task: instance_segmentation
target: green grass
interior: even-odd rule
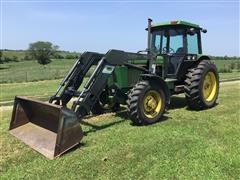
[[[9,66],[5,69],[0,69],[0,87],[1,91],[0,96],[0,103],[7,101],[12,101],[16,95],[31,96],[36,96],[45,99],[51,96],[56,90],[61,80],[66,74],[73,64],[74,64],[75,60],[70,60],[64,59],[66,60],[55,60],[44,68],[35,61],[28,61],[9,63],[1,65],[0,66]],[[240,72],[233,72],[231,73],[220,73],[219,75],[221,80],[236,79],[240,79]],[[223,63],[232,60],[219,60],[220,64],[217,63],[218,66],[224,65],[220,63]],[[20,83],[27,81],[31,82],[25,83]],[[33,83],[31,81],[38,81]],[[12,83],[6,83],[10,81]],[[3,104],[9,104],[8,102]],[[40,80],[45,80],[41,82]],[[19,83],[14,83],[16,82],[21,82]]]
[[[68,152],[59,158],[52,161],[47,159],[10,135],[7,131],[11,113],[11,109],[3,108],[1,112],[0,128],[1,142],[0,147],[1,151],[0,168],[1,179],[107,179],[238,179],[240,172],[240,158],[239,154],[240,148],[240,113],[239,109],[240,103],[240,82],[223,83],[220,88],[219,104],[214,108],[203,111],[187,111],[185,99],[180,96],[172,97],[172,104],[170,109],[165,115],[164,121],[157,123],[153,125],[140,127],[132,126],[124,111],[116,115],[112,113],[90,118],[88,122],[100,127],[94,128],[87,126],[83,126],[86,135],[83,139],[81,145]]]
[[[11,50],[13,51],[1,51],[4,53],[2,55],[5,57],[12,58],[14,56],[18,58],[18,60],[23,59],[26,53],[25,51],[17,51]]]
[[[23,61],[23,60],[26,55],[29,56],[29,54],[27,50],[3,50],[2,53],[3,56],[9,58],[13,58],[14,56],[17,57],[18,61]],[[67,55],[79,56],[80,53],[76,52],[63,51],[59,50],[61,51],[57,51],[57,55],[58,54],[65,57]]]
[[[62,59],[64,60],[53,60],[53,62],[45,66],[45,68],[41,65],[40,65],[35,61],[29,61],[13,62],[4,64],[0,64],[0,83],[4,83],[23,82],[29,82],[42,80],[46,80],[63,78],[72,66],[76,60]],[[229,66],[232,62],[236,64],[240,61],[238,60],[217,60],[213,61],[215,62],[219,70],[225,66]],[[232,77],[230,78],[235,78],[235,76],[240,77],[240,72],[236,72],[236,70],[232,73],[234,74],[228,75]],[[224,76],[225,72],[223,75]]]
[[[8,68],[0,69],[0,83],[4,83],[21,82],[35,81],[51,79],[58,79],[64,77],[69,70],[73,65],[76,60],[65,59],[63,60],[53,60],[53,62],[49,64],[44,67],[36,62],[37,61],[31,61],[13,62],[1,65],[0,66],[8,66]]]
[[[25,96],[43,96],[48,97],[52,95],[56,90],[60,82],[60,80],[47,80],[45,81],[33,82],[23,83],[19,83],[1,84],[0,87],[1,87],[0,102],[13,100],[16,95]]]
[[[34,96],[38,98],[45,99],[49,98],[56,90],[61,80],[66,74],[73,64],[74,64],[75,60],[70,60],[66,59],[64,60],[53,60],[53,62],[47,65],[45,68],[41,65],[34,61],[30,61],[16,62],[4,64],[0,65],[0,90],[1,88],[0,97],[0,105],[6,105],[11,104],[13,100],[16,95],[30,96]],[[234,72],[230,73],[220,73],[220,80],[236,79],[240,79],[240,72]],[[221,60],[221,63],[231,60]],[[38,81],[39,82],[31,83],[34,81]],[[5,67],[2,70],[1,67]],[[29,82],[27,83],[21,83],[23,82]]]
[[[240,72],[233,72],[231,73],[219,73],[220,79],[221,81],[235,79],[240,79]]]
[[[232,62],[235,66],[234,68],[237,69],[237,63],[239,63],[240,61],[240,59],[236,60],[213,60],[213,61],[216,65],[218,69],[223,69],[221,68],[227,67],[231,65]]]
[[[1,93],[0,94],[0,104],[4,105],[7,104],[12,104],[15,96],[17,95],[20,96],[24,96],[33,97],[39,99],[47,99],[55,93],[61,81],[60,79],[56,80],[47,80],[35,82],[17,83],[0,84]],[[80,87],[80,90],[85,83],[87,79],[86,77]]]

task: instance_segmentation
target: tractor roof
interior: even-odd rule
[[[175,26],[181,25],[190,27],[195,28],[200,28],[199,25],[184,21],[180,20],[173,20],[175,21],[170,21],[162,23],[157,24],[153,24],[152,27],[155,28],[160,27]]]

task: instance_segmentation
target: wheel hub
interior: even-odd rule
[[[215,96],[217,87],[216,82],[216,77],[214,73],[213,72],[209,72],[205,75],[203,83],[203,96],[205,100],[206,101],[208,102],[213,100]]]
[[[148,111],[151,111],[155,109],[157,105],[157,101],[153,98],[155,97],[150,96],[148,97],[147,98],[146,106]]]
[[[144,114],[149,118],[153,118],[157,116],[160,111],[161,107],[161,103],[162,103],[160,94],[156,91],[155,90],[151,90],[145,94],[143,105]]]

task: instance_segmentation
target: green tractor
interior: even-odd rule
[[[153,25],[151,25],[151,20],[149,20],[149,26],[148,49],[144,51],[139,51],[139,53],[148,53],[147,59],[129,61],[130,65],[119,66],[115,68],[113,75],[109,77],[107,85],[103,92],[100,96],[92,111],[95,114],[101,113],[108,109],[117,110],[120,104],[127,104],[130,118],[134,124],[151,124],[160,120],[167,107],[170,103],[170,96],[176,94],[185,93],[188,105],[190,109],[199,110],[213,107],[215,105],[218,95],[219,83],[219,79],[216,67],[210,60],[209,56],[202,55],[201,32],[206,33],[206,30],[199,27],[198,25],[183,21],[174,21]],[[139,66],[138,70],[135,66]]]
[[[208,56],[202,55],[201,32],[206,33],[206,30],[194,24],[179,20],[153,25],[151,19],[149,19],[147,28],[148,34],[148,44],[147,49],[136,53],[126,52],[119,50],[110,50],[105,54],[90,52],[83,53],[63,80],[55,93],[47,103],[23,97],[16,96],[9,132],[30,146],[47,157],[52,159],[79,143],[83,136],[80,124],[85,116],[91,114],[100,114],[107,111],[117,111],[121,105],[127,105],[130,119],[135,125],[145,125],[154,123],[161,120],[163,115],[170,103],[170,97],[175,94],[185,93],[186,100],[190,109],[199,110],[213,107],[216,103],[218,97],[219,87],[219,78],[216,67],[210,60]],[[94,67],[94,71],[89,78],[80,92],[79,88],[89,70]],[[71,99],[73,99],[73,103],[71,107],[67,106]]]

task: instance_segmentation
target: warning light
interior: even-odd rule
[[[171,21],[172,26],[173,25],[175,25],[179,22],[177,21]]]

